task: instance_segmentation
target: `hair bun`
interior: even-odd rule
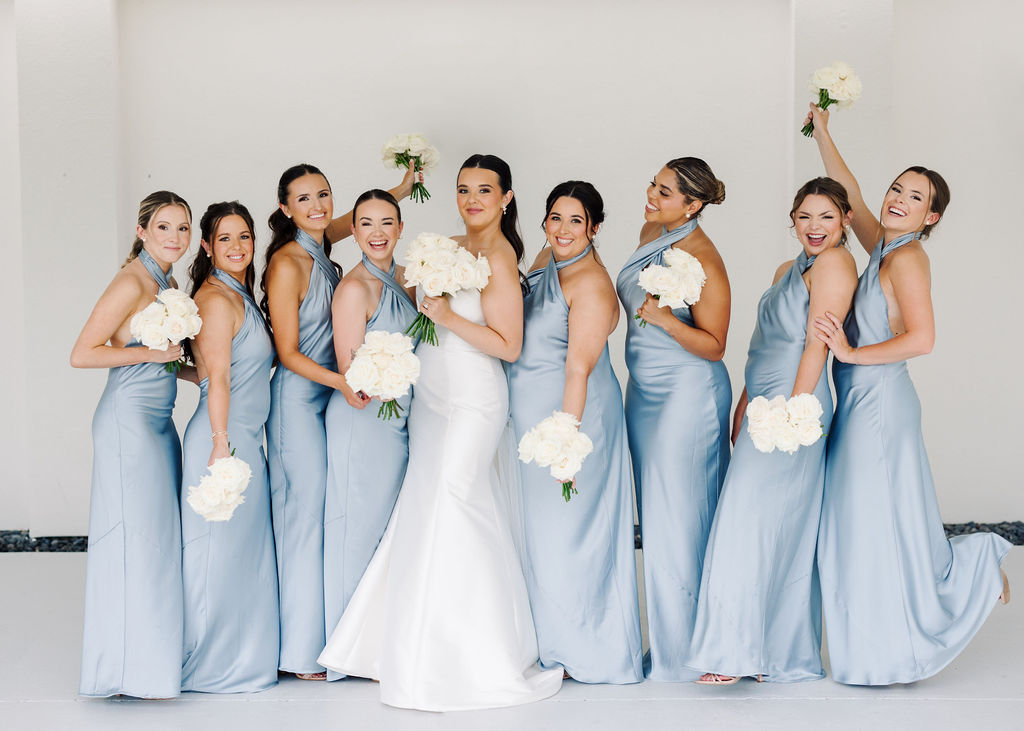
[[[721,180],[716,179],[714,187],[714,195],[708,202],[708,204],[720,204],[724,202],[726,196],[725,185]]]

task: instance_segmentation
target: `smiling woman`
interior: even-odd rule
[[[236,201],[212,204],[201,218],[202,246],[190,270],[194,297],[204,322],[195,344],[195,358],[199,377],[200,399],[183,439],[183,491],[198,484],[210,463],[232,455],[248,464],[253,473],[243,501],[228,522],[206,522],[182,500],[182,568],[185,601],[182,690],[223,693],[260,691],[277,683],[279,623],[276,567],[266,459],[263,452],[264,428],[270,408],[270,373],[275,354],[271,337],[253,295],[254,267],[254,222],[247,208]],[[246,621],[239,621],[239,607],[244,607]]]

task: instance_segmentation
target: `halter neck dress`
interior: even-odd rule
[[[310,380],[279,364],[271,382],[271,408],[266,430],[280,601],[281,625],[280,670],[297,673],[323,672],[316,659],[325,643],[323,553],[323,529],[327,466],[327,452],[324,416],[333,389]],[[294,239],[313,260],[306,294],[299,306],[299,351],[323,367],[333,371],[337,369],[331,320],[331,301],[340,277],[321,244],[300,229]]]
[[[837,682],[859,685],[909,683],[932,676],[953,660],[966,646],[988,616],[1003,588],[999,567],[1011,545],[996,534],[981,533],[946,539],[921,431],[921,406],[904,361],[866,366],[835,362],[833,368],[838,407],[828,441],[826,480],[818,547],[818,561],[832,675]],[[876,246],[859,283],[845,329],[849,343],[857,348],[894,338],[889,325],[888,308],[879,280],[879,266],[887,255],[916,238],[912,233]]]
[[[645,591],[649,632],[650,650],[645,659],[645,675],[659,682],[692,681],[699,676],[688,666],[687,655],[694,626],[697,598],[706,544],[729,459],[732,392],[726,366],[720,361],[712,362],[688,352],[663,329],[654,325],[643,327],[632,317],[645,300],[645,292],[637,283],[640,272],[651,264],[662,265],[664,253],[698,227],[695,219],[636,249],[617,277],[617,292],[627,315],[626,362],[629,371],[625,409],[643,545]],[[688,325],[695,326],[691,309],[685,306],[671,310],[674,316]]]
[[[704,564],[690,661],[695,670],[734,676],[763,676],[767,682],[793,682],[821,678],[821,603],[814,561],[825,469],[825,438],[792,454],[758,452],[749,436],[744,418],[714,518]],[[805,345],[810,295],[802,276],[815,261],[802,251],[788,271],[763,295],[759,303],[757,323],[749,348],[744,378],[749,398],[790,396]],[[823,367],[813,393],[823,406],[822,425],[828,433],[833,409],[826,371]]]
[[[621,389],[611,366],[607,343],[588,378],[586,402],[579,429],[593,440],[594,448],[576,477],[577,492],[566,504],[560,486],[546,468],[520,462],[524,570],[543,668],[562,667],[577,681],[591,683],[634,683],[643,679],[640,623],[635,562],[632,490]],[[575,257],[558,263],[552,256],[545,267],[528,274],[529,291],[525,301],[523,348],[519,359],[508,366],[511,415],[517,441],[543,419],[562,409],[569,338],[569,309],[557,273],[591,254],[592,245]]]
[[[260,691],[276,684],[279,652],[279,620],[277,579],[267,466],[263,449],[264,427],[270,410],[270,376],[275,354],[272,338],[255,300],[236,279],[216,268],[212,274],[242,298],[245,312],[243,323],[231,341],[230,398],[227,428],[233,455],[247,463],[253,472],[242,503],[227,522],[206,522],[186,502],[189,486],[197,486],[206,471],[212,447],[208,400],[208,378],[200,381],[200,401],[185,431],[183,443],[184,457],[181,506],[183,550],[182,566],[185,601],[185,618],[182,690],[221,693]]]
[[[376,549],[385,530],[404,478],[408,459],[408,432],[406,422],[412,399],[411,393],[397,400],[403,410],[397,417],[384,421],[376,417],[380,401],[373,401],[361,410],[350,407],[341,391],[335,391],[330,398],[325,417],[328,449],[328,465],[324,533],[325,615],[328,634],[334,629]],[[362,263],[368,272],[380,280],[383,286],[377,306],[366,326],[366,331],[403,332],[417,315],[416,305],[395,278],[396,267],[393,260],[388,271],[384,272],[363,256]],[[344,677],[332,670],[328,670],[328,681]]]
[[[89,531],[80,694],[88,696],[125,695],[144,698],[168,698],[180,694],[182,632],[181,541],[178,494],[181,474],[181,445],[171,417],[177,391],[176,378],[162,363],[147,363],[111,368],[92,423],[94,450]],[[137,256],[161,291],[170,287],[170,272],[165,273],[144,249]],[[126,347],[144,347],[134,337]]]

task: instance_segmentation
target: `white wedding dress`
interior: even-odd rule
[[[546,671],[539,669],[537,643],[523,574],[513,538],[510,489],[515,486],[498,479],[496,456],[506,428],[508,409],[507,381],[499,360],[484,354],[441,326],[437,326],[438,346],[423,344],[416,350],[422,364],[408,421],[410,453],[407,472],[390,523],[350,602],[321,655],[319,664],[345,674],[380,680],[382,702],[392,706],[437,711],[489,708],[527,703],[553,695],[561,688],[562,668]],[[475,323],[484,324],[479,293],[471,288],[451,297],[452,310]],[[514,464],[506,473],[518,475]]]

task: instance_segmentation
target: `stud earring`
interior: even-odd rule
[[[691,215],[693,214],[687,213],[686,216],[687,219],[691,218]]]

